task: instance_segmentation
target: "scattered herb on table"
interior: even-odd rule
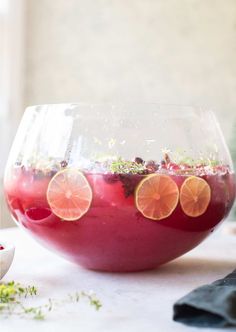
[[[81,292],[77,292],[74,294],[69,294],[67,298],[59,301],[54,299],[49,298],[47,303],[39,306],[27,306],[27,300],[30,296],[32,298],[38,296],[38,289],[34,286],[29,286],[25,287],[18,283],[12,281],[7,283],[0,283],[0,318],[3,317],[15,316],[32,318],[37,320],[41,320],[45,319],[47,313],[51,311],[57,307],[71,303],[75,303],[80,301],[83,298],[87,299],[90,305],[94,307],[98,311],[102,305],[100,301],[93,292],[88,293],[83,291]]]
[[[87,293],[83,291],[79,293],[77,292],[74,294],[70,294],[69,297],[72,302],[80,302],[78,301],[82,298],[84,298],[88,299],[89,302],[91,306],[92,306],[97,310],[99,310],[102,306],[101,302],[100,301],[96,296],[95,294],[91,292]]]

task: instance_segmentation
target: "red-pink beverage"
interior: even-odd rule
[[[84,172],[93,193],[93,198],[88,212],[79,220],[71,221],[62,220],[52,212],[48,203],[46,194],[49,183],[54,174],[53,172],[44,173],[21,167],[13,169],[11,177],[6,180],[5,187],[6,198],[11,212],[14,218],[21,226],[25,228],[40,242],[46,247],[57,251],[66,258],[90,269],[109,271],[136,271],[155,268],[159,265],[174,259],[195,247],[214,230],[219,223],[227,216],[232,206],[235,196],[235,181],[233,173],[220,171],[213,174],[200,175],[209,185],[212,193],[210,202],[205,213],[197,217],[190,217],[184,213],[179,202],[171,215],[164,219],[155,221],[144,217],[136,207],[134,197],[135,191],[140,181],[144,179],[146,175],[132,174],[103,174]],[[177,185],[179,189],[188,176],[175,174],[172,171],[169,175]]]

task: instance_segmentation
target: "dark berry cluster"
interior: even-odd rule
[[[133,195],[136,187],[140,181],[142,176],[138,174],[130,176],[131,175],[125,174],[120,174],[119,176],[122,183],[122,184],[124,191],[125,197],[130,197],[128,196]]]
[[[111,169],[111,173],[105,173],[103,176],[105,181],[110,184],[114,183],[118,181],[122,182],[122,184],[124,191],[125,197],[127,197],[134,194],[135,189],[140,181],[144,175],[149,175],[147,174],[155,173],[161,166],[152,160],[145,162],[141,157],[137,157],[132,161],[119,161],[114,164],[116,166]],[[138,164],[138,167],[134,166]],[[133,171],[136,170],[136,173]]]

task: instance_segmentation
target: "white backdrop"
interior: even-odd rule
[[[24,0],[0,0],[0,157],[0,228],[4,226],[13,224],[7,211],[5,202],[3,198],[3,194],[2,179],[7,157],[10,147],[13,138],[23,110],[23,95],[24,85],[23,81],[24,61],[24,28],[25,20],[24,15],[25,13]]]
[[[71,101],[159,101],[164,103],[205,105],[215,110],[222,124],[225,136],[230,138],[232,121],[236,116],[236,30],[235,26],[236,8],[236,0],[112,0],[56,0],[27,0],[27,32],[26,89],[25,104],[34,104]]]

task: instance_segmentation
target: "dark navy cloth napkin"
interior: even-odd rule
[[[191,326],[219,328],[236,326],[236,269],[233,272],[224,278],[216,281],[209,285],[205,285],[194,290],[179,300],[174,305],[174,314],[173,318],[174,320]]]

